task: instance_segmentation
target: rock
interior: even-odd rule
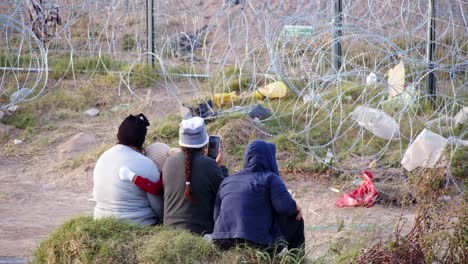
[[[12,113],[16,112],[18,108],[18,106],[16,105],[12,105],[7,108],[7,113],[11,114]]]
[[[19,139],[14,139],[14,144],[17,145],[23,143],[23,141]]]
[[[85,114],[86,114],[91,117],[94,117],[100,114],[98,113],[100,112],[99,109],[95,108],[91,108],[93,109],[90,109],[86,111],[85,110]]]
[[[66,141],[58,146],[57,149],[60,154],[70,156],[74,156],[77,154],[82,153],[88,151],[92,149],[96,146],[97,139],[95,134],[91,132],[81,132],[76,134]]]

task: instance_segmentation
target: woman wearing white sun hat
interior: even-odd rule
[[[223,155],[220,147],[218,158],[216,160],[208,157],[205,155],[209,137],[205,128],[204,120],[200,116],[181,121],[179,129],[179,144],[183,152],[176,153],[167,159],[163,168],[164,200],[164,225],[186,229],[194,233],[201,234],[211,233],[214,225],[213,214],[215,198],[221,182],[227,174],[225,167],[222,168]]]

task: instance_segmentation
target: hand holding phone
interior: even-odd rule
[[[221,166],[222,166],[224,158],[222,145],[220,143],[220,145],[217,158],[216,157],[216,161],[220,167]]]
[[[219,136],[211,136],[209,137],[208,152],[208,157],[210,157],[216,160],[219,154],[220,146],[220,142],[221,140]]]

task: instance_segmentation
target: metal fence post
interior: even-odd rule
[[[153,52],[154,54],[154,16],[153,14],[154,0],[147,0],[147,15],[146,13],[147,19],[147,53],[148,51],[147,59],[147,63],[150,65],[154,65],[154,58],[152,54]]]
[[[427,91],[430,98],[432,102],[433,106],[435,106],[436,98],[436,82],[434,72],[433,73],[434,67],[434,62],[435,40],[435,33],[436,35],[435,28],[435,0],[428,0],[428,19],[429,17],[428,24],[427,36],[426,57],[428,65],[428,69],[429,73],[427,77]]]
[[[332,53],[333,59],[333,65],[335,69],[335,73],[339,71],[341,67],[342,53],[341,41],[342,31],[342,0],[335,0],[334,9],[334,21],[333,38],[334,40]]]

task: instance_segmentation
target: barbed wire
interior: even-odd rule
[[[462,0],[437,1],[435,18],[436,30],[434,68],[430,71],[426,57],[428,18],[428,0],[401,0],[397,1],[369,0],[345,1],[342,12],[341,36],[335,36],[334,1],[316,0],[277,1],[269,0],[248,1],[182,0],[168,1],[154,0],[154,52],[150,53],[155,59],[159,78],[150,75],[144,76],[155,86],[164,86],[178,103],[183,104],[178,87],[183,78],[184,90],[188,88],[199,103],[207,101],[211,94],[236,93],[237,100],[228,100],[220,109],[257,104],[257,100],[252,94],[260,87],[275,81],[285,82],[290,90],[287,98],[273,99],[265,98],[262,102],[272,110],[273,115],[261,122],[276,127],[269,130],[260,124],[257,128],[267,134],[281,134],[308,153],[315,159],[335,169],[349,171],[357,170],[350,158],[351,154],[377,161],[392,155],[401,161],[407,149],[425,127],[447,138],[456,138],[454,147],[448,148],[450,158],[466,137],[466,125],[454,122],[429,122],[438,118],[454,119],[467,104],[467,64],[468,40],[465,14],[468,4]],[[147,58],[146,39],[146,1],[115,0],[111,1],[58,1],[63,25],[57,28],[56,37],[45,44],[30,30],[31,24],[25,14],[23,1],[9,1],[1,18],[2,46],[10,46],[2,52],[19,63],[0,65],[9,68],[23,68],[23,70],[2,70],[2,81],[11,78],[16,79],[16,87],[0,86],[0,94],[12,95],[24,87],[31,89],[30,97],[20,99],[31,100],[39,96],[45,87],[57,85],[61,78],[48,83],[48,71],[55,71],[47,65],[48,58],[63,56],[69,59],[68,69],[75,77],[77,58],[99,58],[94,67],[88,67],[87,72],[102,71],[119,76],[119,93],[126,88],[131,95],[140,96],[131,80],[131,75],[146,75],[136,68]],[[367,107],[382,111],[398,124],[398,133],[384,139],[366,125],[356,111]],[[426,91],[425,80],[431,71],[437,76],[437,101],[435,110],[431,108],[431,96]],[[398,88],[389,75],[397,69],[404,69],[403,86]],[[333,47],[338,43],[342,45],[341,68],[335,68]],[[130,65],[125,68],[115,69],[105,62],[106,58]],[[21,41],[12,45],[12,34],[22,35]],[[325,162],[327,153],[332,153],[334,162]],[[306,31],[306,35],[294,35],[298,28]],[[30,57],[34,64],[28,63],[20,58]],[[401,93],[397,96],[391,95],[397,87]],[[27,81],[21,82],[21,75],[28,75]],[[208,80],[196,76],[210,76]],[[30,48],[24,50],[22,43]],[[33,75],[35,81],[29,84]]]

